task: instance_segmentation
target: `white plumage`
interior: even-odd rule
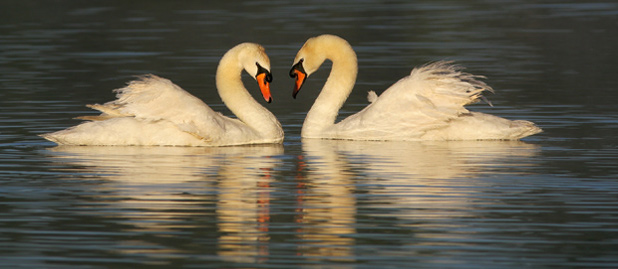
[[[338,111],[354,86],[357,69],[356,55],[347,41],[332,35],[322,35],[308,40],[298,53],[292,73],[302,69],[306,74],[297,75],[297,79],[304,78],[317,70],[325,59],[330,59],[333,63],[331,74],[314,104],[308,113],[303,126],[301,137],[362,140],[514,140],[538,133],[542,130],[531,122],[519,120],[513,121],[482,113],[468,111],[464,106],[479,101],[484,91],[493,91],[491,87],[477,79],[482,77],[463,72],[461,68],[447,61],[440,61],[416,68],[407,76],[395,83],[379,96],[371,91],[368,96],[370,104],[359,112],[348,117],[336,124],[334,122]],[[300,89],[297,85],[295,93]]]
[[[102,105],[98,104],[88,106],[102,112],[100,116],[79,117],[89,121],[62,131],[41,135],[45,138],[62,145],[120,145],[171,146],[218,146],[266,143],[281,143],[283,139],[283,132],[280,124],[272,113],[255,101],[243,86],[240,75],[243,68],[255,77],[259,75],[258,66],[270,70],[269,60],[260,44],[244,43],[229,50],[221,59],[217,73],[217,87],[224,102],[240,119],[232,119],[214,111],[202,101],[168,80],[154,75],[147,75],[130,82],[126,87],[116,90],[117,99]],[[270,91],[267,83],[260,77],[259,82],[264,94],[265,99],[270,100]]]

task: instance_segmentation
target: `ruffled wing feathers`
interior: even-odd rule
[[[97,121],[118,117],[134,117],[139,120],[150,121],[166,120],[175,124],[179,129],[208,142],[213,132],[223,127],[223,116],[219,113],[215,112],[200,100],[168,80],[154,75],[143,75],[128,83],[126,87],[114,90],[118,99],[102,104],[87,105],[91,108],[103,112],[98,116],[83,116],[78,119]]]
[[[410,75],[401,79],[390,87],[379,96],[372,91],[368,95],[369,105],[361,111],[343,120],[331,129],[340,137],[358,137],[364,134],[369,137],[382,137],[382,139],[410,139],[419,138],[428,131],[448,126],[449,121],[469,112],[464,106],[476,102],[483,97],[485,91],[493,92],[492,88],[482,81],[483,76],[478,76],[463,72],[463,68],[455,65],[450,61],[438,61],[413,69]]]

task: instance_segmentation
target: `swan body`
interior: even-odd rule
[[[391,86],[379,96],[374,92],[370,92],[368,97],[370,104],[362,110],[335,124],[338,112],[354,87],[357,73],[357,60],[356,55],[349,43],[340,37],[332,35],[322,35],[307,40],[296,56],[289,76],[297,78],[293,95],[295,98],[306,78],[316,71],[327,58],[333,62],[331,72],[321,92],[305,118],[300,137],[309,138],[364,140],[516,140],[543,131],[532,122],[521,120],[514,121],[487,114],[469,111],[463,106],[478,101],[484,91],[493,91],[491,87],[477,79],[484,77],[462,72],[461,68],[447,61],[436,62],[413,69],[410,75],[403,78]]]
[[[68,129],[41,135],[45,138],[61,145],[130,145],[153,146],[223,146],[247,144],[278,143],[283,142],[283,131],[280,123],[272,113],[262,106],[248,93],[241,80],[241,73],[243,69],[256,79],[266,101],[270,102],[272,98],[269,84],[272,79],[270,72],[270,61],[262,46],[252,43],[242,43],[229,50],[221,59],[216,73],[216,84],[221,99],[239,119],[233,119],[214,111],[202,101],[168,80],[154,75],[147,75],[130,82],[126,87],[115,90],[118,99],[103,104],[88,105],[92,108],[103,112],[98,116],[80,117],[88,121]]]

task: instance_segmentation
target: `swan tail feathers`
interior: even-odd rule
[[[368,94],[367,98],[370,103],[374,103],[378,98],[378,95],[374,92],[376,91],[369,91]]]
[[[543,130],[537,126],[537,125],[532,122],[524,120],[516,120],[511,122],[511,128],[517,131],[512,134],[512,139],[518,139],[522,138],[543,132]]]
[[[42,134],[38,135],[38,136],[55,143],[60,144],[58,140],[57,140],[55,135],[53,134],[55,133],[44,133],[46,134]]]

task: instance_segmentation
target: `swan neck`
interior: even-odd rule
[[[230,51],[222,58],[219,64],[216,75],[216,83],[218,92],[223,102],[237,118],[262,135],[266,137],[275,137],[279,135],[280,129],[280,124],[274,115],[268,110],[257,102],[249,93],[242,82],[241,77],[243,66],[238,60],[238,54]]]
[[[358,70],[356,54],[348,43],[341,43],[329,44],[329,48],[319,50],[325,54],[325,58],[332,61],[332,68],[328,78],[314,104],[306,116],[301,133],[301,137],[323,137],[326,129],[334,125],[339,111],[349,96],[354,86]]]

